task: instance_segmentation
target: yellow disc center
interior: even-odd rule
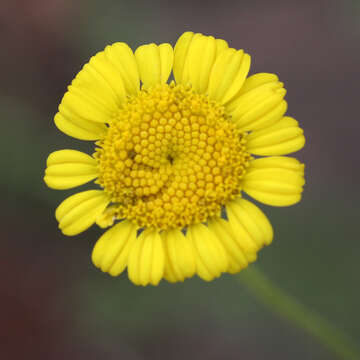
[[[126,218],[135,222],[140,226],[161,229],[167,229],[177,227],[182,228],[195,223],[203,222],[215,216],[220,216],[222,206],[240,192],[240,181],[243,176],[250,157],[246,150],[244,133],[239,132],[234,124],[227,117],[223,106],[211,100],[205,95],[195,93],[191,88],[172,83],[157,86],[147,90],[141,90],[138,96],[130,99],[119,111],[110,124],[106,137],[98,142],[95,156],[98,160],[100,173],[98,182],[111,197],[112,201],[111,212],[117,219]]]

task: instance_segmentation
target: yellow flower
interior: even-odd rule
[[[243,191],[258,201],[272,206],[288,206],[300,201],[304,179],[304,165],[294,158],[282,156],[301,149],[305,142],[302,130],[293,118],[284,116],[288,106],[284,98],[286,91],[276,75],[262,72],[248,77],[251,57],[243,51],[229,48],[226,41],[186,31],[178,40],[174,50],[170,44],[150,44],[141,46],[134,52],[124,43],[115,43],[91,58],[72,82],[62,100],[55,118],[55,125],[66,134],[78,139],[95,141],[95,152],[91,156],[75,150],[54,151],[48,158],[44,180],[49,187],[56,189],[70,189],[95,179],[100,189],[80,192],[64,200],[55,211],[61,232],[70,236],[81,233],[95,223],[102,227],[110,227],[96,243],[92,256],[93,263],[103,271],[116,277],[127,268],[129,279],[138,285],[157,284],[163,278],[173,283],[197,275],[208,282],[225,272],[236,273],[255,260],[260,249],[272,241],[273,231],[268,219],[258,207],[241,196]],[[168,80],[172,70],[174,81]]]

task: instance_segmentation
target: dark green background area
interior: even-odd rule
[[[114,41],[126,41],[133,49],[146,42],[174,42],[182,32],[190,30],[226,39],[234,48],[244,48],[252,57],[252,72],[272,72],[278,74],[288,91],[289,114],[297,119],[306,132],[307,146],[297,156],[305,162],[307,183],[302,202],[291,208],[275,208],[259,205],[271,220],[275,231],[274,243],[260,252],[258,261],[253,265],[267,274],[272,281],[360,343],[360,302],[358,257],[359,237],[359,120],[360,7],[356,1],[250,1],[166,2],[116,1],[4,0],[0,8],[0,81],[1,185],[2,195],[0,270],[3,278],[0,293],[2,318],[0,357],[4,359],[176,359],[325,359],[336,359],[322,345],[263,306],[236,277],[227,274],[209,284],[196,278],[174,285],[163,282],[157,287],[136,287],[123,275],[115,279],[102,273],[91,264],[90,253],[101,231],[95,228],[73,238],[65,237],[58,231],[54,211],[59,202],[77,190],[57,191],[47,189],[42,180],[47,155],[56,149],[71,148],[91,151],[91,144],[67,137],[55,128],[53,118],[66,87],[90,56]]]

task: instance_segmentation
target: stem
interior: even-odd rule
[[[240,273],[237,279],[247,286],[254,295],[265,305],[273,311],[302,329],[306,332],[319,340],[323,345],[336,354],[343,360],[360,360],[360,355],[359,349],[354,345],[350,339],[326,320],[316,313],[311,311],[299,302],[293,297],[287,294],[282,290],[271,282],[262,272],[253,267]]]

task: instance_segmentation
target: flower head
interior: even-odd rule
[[[80,139],[96,141],[94,152],[91,156],[75,150],[54,151],[48,158],[44,181],[50,187],[56,189],[69,189],[94,180],[100,189],[80,192],[64,200],[55,211],[59,227],[64,234],[72,236],[80,233],[95,223],[103,228],[110,227],[95,244],[92,257],[94,265],[116,277],[127,268],[129,278],[137,285],[158,284],[162,277],[174,283],[196,275],[209,281],[225,272],[237,273],[255,259],[259,250],[272,241],[273,231],[268,219],[257,206],[242,197],[243,191],[260,202],[275,206],[288,206],[300,201],[304,179],[304,165],[294,158],[283,156],[301,149],[305,142],[303,132],[293,118],[284,116],[288,106],[284,98],[286,92],[276,74],[260,73],[248,77],[251,57],[243,51],[230,48],[225,41],[187,31],[179,39],[174,49],[168,44],[140,46],[134,53],[125,43],[115,43],[93,57],[76,76],[62,100],[55,118],[55,125],[67,135]],[[172,71],[175,80],[168,80]]]

